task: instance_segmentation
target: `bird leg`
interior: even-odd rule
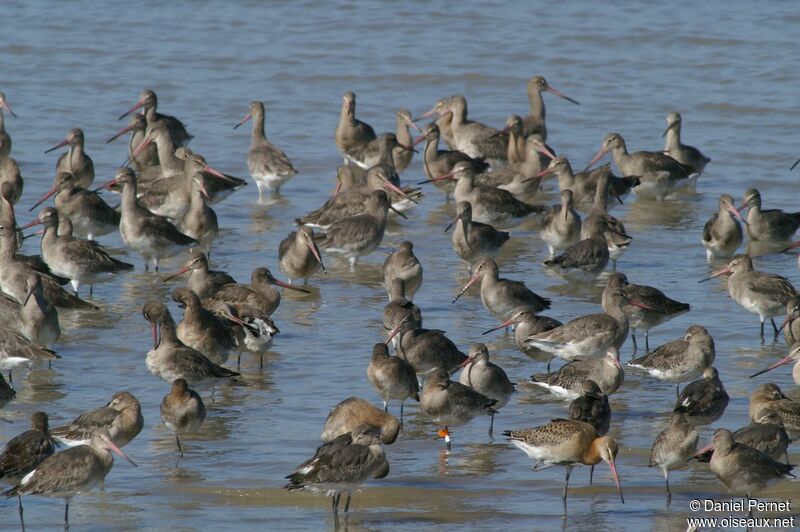
[[[646,352],[649,352],[649,331],[647,330],[645,330],[645,339],[646,345],[645,343]]]
[[[593,479],[594,465],[591,465],[590,468],[590,479],[589,477],[590,483],[589,481],[590,486],[592,485],[593,481]]]
[[[676,398],[679,398],[680,396],[679,388],[679,384],[676,384]]]
[[[347,523],[348,518],[349,514],[349,508],[351,500],[351,490],[347,490],[347,497],[344,510],[345,519],[345,523]]]
[[[761,343],[763,346],[764,342],[764,322],[765,321],[761,320],[760,327],[760,333]]]
[[[65,530],[69,530],[68,514],[69,512],[69,499],[67,499],[66,502],[65,506],[64,523],[64,528]]]
[[[566,472],[565,485],[562,494],[562,498],[565,504],[566,504],[568,485],[570,476],[572,469],[573,465],[570,465],[566,466]]]
[[[332,506],[333,513],[334,517],[334,526],[335,530],[339,530],[338,506],[339,504],[340,492],[336,492],[333,497]]]
[[[21,496],[18,496],[18,508],[22,532],[25,532],[25,527],[23,515],[24,512],[22,503],[21,498]]]
[[[388,413],[388,402],[387,400],[383,400],[384,407],[384,411]]]
[[[671,492],[669,484],[669,471],[666,471],[665,476],[665,480],[667,495],[668,500],[671,499]]]
[[[779,331],[774,320],[774,318],[770,318],[770,321],[773,329],[774,335],[773,341],[777,341],[779,335]]]
[[[634,351],[635,353],[638,349],[635,333],[635,329],[632,329],[631,332],[631,338],[633,343]]]
[[[180,458],[183,458],[184,456],[179,438],[178,434],[177,433],[175,434],[176,440],[176,441],[180,456]]]
[[[492,412],[491,417],[490,425],[489,430],[488,432],[491,437],[493,433],[493,426],[494,416],[494,412]]]

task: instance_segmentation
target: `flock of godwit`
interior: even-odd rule
[[[417,119],[405,108],[396,112],[396,131],[380,134],[356,115],[356,94],[345,93],[334,140],[346,163],[336,171],[337,191],[319,208],[297,220],[297,229],[280,242],[278,267],[289,283],[280,282],[266,266],[253,269],[250,283],[239,283],[227,273],[210,269],[209,258],[220,224],[212,206],[247,183],[218,170],[186,146],[193,139],[179,119],[159,113],[156,93],[145,89],[127,115],[130,123],[107,142],[129,133],[127,166],[119,168],[111,180],[92,189],[96,173],[81,129],[74,128],[52,149],[68,148],[57,160],[53,187],[30,210],[53,198],[55,207],[45,207],[25,226],[16,224],[24,184],[4,126],[3,111],[15,117],[3,93],[0,98],[0,365],[10,373],[15,366],[58,360],[59,309],[97,310],[90,300],[79,298],[80,286],[112,281],[135,267],[116,258],[95,240],[118,229],[125,245],[158,273],[161,261],[180,254],[185,265],[162,281],[186,280],[186,288],[174,288],[172,298],[185,312],[177,324],[163,300],[146,302],[141,315],[151,325],[153,346],[144,359],[148,370],[171,385],[159,411],[183,458],[180,435],[198,430],[207,414],[202,397],[189,386],[239,375],[223,365],[244,351],[262,356],[280,331],[272,318],[282,299],[279,288],[307,291],[292,282],[326,273],[323,254],[341,254],[352,267],[381,246],[390,216],[405,217],[422,199],[425,182],[456,200],[450,231],[453,249],[472,274],[452,303],[477,284],[484,307],[500,324],[492,330],[513,328],[516,347],[548,368],[531,376],[531,383],[573,402],[546,425],[503,431],[509,442],[532,458],[534,471],[557,464],[566,468],[563,503],[573,467],[607,462],[622,503],[625,499],[615,461],[621,448],[608,432],[614,427],[608,397],[625,384],[620,350],[630,335],[636,350],[635,331],[644,332],[645,354],[629,361],[626,368],[678,385],[675,407],[662,432],[655,435],[649,463],[662,469],[670,494],[669,473],[693,458],[709,461],[711,470],[730,490],[749,497],[790,475],[787,446],[800,432],[800,407],[773,384],[762,384],[752,393],[749,425],[735,432],[718,428],[708,446],[698,451],[698,428],[721,419],[730,399],[715,367],[714,339],[704,325],[691,325],[684,336],[649,350],[649,331],[691,308],[654,287],[635,284],[616,269],[619,258],[636,241],[610,210],[632,191],[646,201],[660,201],[691,191],[710,159],[681,141],[681,114],[668,114],[664,150],[629,152],[620,133],[608,133],[586,168],[578,172],[548,144],[543,92],[577,103],[537,76],[528,82],[529,113],[509,117],[502,130],[471,120],[464,95],[445,97]],[[321,446],[289,476],[288,491],[305,489],[330,495],[336,526],[341,493],[347,492],[344,513],[347,519],[352,491],[367,480],[388,476],[391,456],[383,449],[402,435],[404,403],[416,400],[450,450],[451,428],[485,415],[492,434],[496,415],[514,397],[515,384],[480,342],[463,351],[442,331],[422,328],[422,311],[412,300],[423,284],[423,268],[410,241],[403,241],[383,263],[383,285],[389,300],[382,317],[387,341],[375,344],[365,372],[384,408],[354,396],[334,407],[324,425]],[[113,457],[143,429],[143,416],[138,399],[122,390],[103,406],[85,413],[66,426],[50,429],[46,412],[34,413],[31,429],[10,440],[0,458],[0,477],[15,483],[3,495],[19,497],[19,519],[24,529],[22,496],[35,494],[66,499],[65,528],[71,499],[104,481],[113,466]],[[750,255],[735,255],[746,233],[752,241],[772,241],[784,252],[800,225],[800,214],[763,209],[759,190],[749,189],[738,208],[732,195],[721,195],[718,210],[708,221],[701,236],[709,261],[729,261],[710,277],[726,276],[731,299],[760,318],[762,343],[765,320],[770,319],[776,339],[782,329],[791,352],[761,373],[800,358],[800,295],[785,277],[755,270]],[[522,282],[501,277],[503,246],[513,237],[504,229],[532,222],[550,253],[544,267],[573,283],[592,283],[611,266],[598,311],[563,322],[539,314],[557,303],[535,293]],[[275,193],[297,173],[290,158],[265,136],[265,106],[257,100],[234,129],[253,121],[247,166],[260,194]],[[18,254],[26,229],[42,224],[39,256]],[[534,203],[546,179],[556,177],[561,201],[552,207]],[[418,152],[427,179],[415,185],[401,183],[400,176]],[[12,400],[15,392],[0,374],[2,401]],[[607,165],[591,168],[610,153],[619,176]],[[400,420],[387,412],[392,401],[400,403]],[[556,357],[566,362],[554,372],[549,366]],[[794,368],[794,380],[800,385],[800,361]],[[787,314],[780,328],[773,319]]]

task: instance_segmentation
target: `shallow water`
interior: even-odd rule
[[[796,210],[796,176],[787,170],[797,156],[797,15],[788,13],[788,4],[673,3],[625,8],[601,8],[589,1],[533,5],[502,2],[407,2],[391,7],[338,2],[203,4],[143,2],[92,13],[93,2],[5,2],[2,89],[19,118],[5,118],[27,186],[18,211],[23,212],[51,185],[56,154],[42,155],[72,127],[83,127],[99,181],[107,180],[125,157],[125,143],[103,143],[122,124],[115,120],[146,86],[157,90],[161,111],[183,118],[196,138],[190,146],[225,172],[245,176],[249,132],[231,129],[254,98],[266,101],[268,136],[288,152],[300,172],[272,205],[258,205],[253,183],[216,207],[223,231],[214,251],[214,266],[245,282],[254,267],[266,265],[277,271],[277,244],[292,228],[292,220],[320,205],[331,191],[339,156],[332,138],[343,91],[358,93],[358,115],[380,131],[393,129],[396,107],[423,113],[440,97],[458,92],[467,95],[472,118],[500,126],[509,114],[527,112],[526,81],[537,74],[583,104],[579,107],[546,94],[549,144],[579,167],[591,157],[608,131],[620,131],[632,150],[661,148],[666,113],[682,111],[684,140],[713,158],[693,195],[660,205],[630,199],[615,211],[636,239],[618,265],[634,283],[655,285],[694,309],[653,332],[652,346],[680,337],[690,323],[705,324],[716,340],[718,369],[732,399],[725,415],[716,425],[734,429],[747,423],[748,396],[758,383],[774,381],[795,398],[800,398],[787,369],[751,381],[746,376],[786,352],[785,344],[759,346],[757,318],[732,303],[721,282],[695,283],[710,272],[699,238],[723,191],[740,198],[747,186],[759,186],[767,206]],[[173,438],[160,423],[158,406],[169,385],[150,375],[143,361],[151,340],[140,306],[151,297],[166,299],[173,285],[143,271],[141,259],[125,254],[117,234],[101,240],[138,266],[135,272],[94,291],[102,313],[62,313],[61,362],[14,373],[19,397],[2,411],[15,424],[0,424],[0,443],[25,429],[32,411],[47,410],[55,426],[106,402],[115,391],[129,389],[142,403],[146,428],[125,450],[141,467],[118,461],[104,489],[76,499],[71,509],[73,529],[319,529],[332,525],[327,499],[282,491],[283,477],[314,451],[328,409],[353,394],[380,403],[364,375],[373,343],[382,340],[381,315],[386,298],[380,282],[380,263],[393,244],[410,238],[425,269],[424,286],[416,299],[428,328],[442,328],[465,352],[473,341],[488,341],[493,356],[519,385],[519,392],[497,417],[495,431],[537,425],[566,414],[566,405],[527,385],[529,375],[544,368],[516,351],[508,336],[478,334],[495,323],[472,290],[454,306],[449,302],[468,277],[443,231],[454,211],[432,187],[408,221],[391,224],[382,247],[350,273],[345,263],[328,256],[329,275],[313,279],[312,295],[287,294],[274,317],[281,330],[262,370],[252,356],[242,360],[243,385],[219,385],[212,403],[209,389],[202,390],[210,415],[199,433],[185,438],[186,458],[178,464]],[[598,466],[593,487],[587,487],[585,468],[575,470],[566,516],[560,502],[563,469],[529,472],[530,460],[500,437],[490,440],[484,418],[456,430],[452,453],[444,452],[433,425],[413,405],[406,409],[406,431],[388,451],[392,472],[354,497],[350,526],[355,529],[415,529],[441,524],[448,528],[684,529],[690,499],[729,496],[703,464],[672,474],[673,503],[666,507],[661,473],[646,467],[650,445],[674,401],[674,388],[629,371],[622,389],[612,397],[612,433],[620,443],[618,464],[627,504],[620,505],[605,465]],[[523,224],[500,257],[501,273],[554,300],[549,316],[564,320],[597,310],[598,287],[571,286],[542,272],[546,248],[531,228]],[[26,500],[26,522],[31,530],[60,525],[62,502],[31,497]],[[783,274],[800,284],[794,255],[759,256],[755,267]],[[800,504],[796,483],[782,483],[767,495]],[[15,503],[0,504],[0,520],[6,529],[17,522]],[[423,178],[419,160],[401,176],[408,183]]]

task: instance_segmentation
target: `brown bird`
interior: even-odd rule
[[[186,379],[176,379],[173,383],[169,394],[164,397],[160,406],[161,419],[165,426],[175,434],[176,440],[181,459],[184,456],[179,437],[179,434],[195,432],[203,422],[206,416],[206,409],[200,396],[193,390],[189,388]]]
[[[391,399],[399,400],[401,404],[400,411],[400,421],[402,425],[403,419],[404,402],[410,397],[419,403],[419,383],[413,366],[398,356],[390,356],[386,344],[381,342],[374,345],[371,360],[367,370],[367,376],[374,389],[378,392],[384,402],[384,410],[388,413],[388,404]]]
[[[32,471],[42,462],[54,453],[57,444],[49,432],[47,414],[43,412],[37,412],[32,415],[31,422],[31,429],[24,432],[9,440],[0,456],[0,479],[17,483]],[[18,496],[18,508],[21,524],[24,530],[23,508],[20,495]]]
[[[327,275],[327,270],[322,262],[321,253],[315,239],[314,230],[308,226],[302,226],[282,240],[279,245],[279,268],[288,278],[290,285],[294,279],[302,278],[305,285],[312,275],[321,269]]]
[[[356,397],[350,397],[337,404],[328,414],[321,436],[323,442],[330,442],[342,435],[351,432],[360,425],[366,424],[378,431],[383,444],[389,445],[396,441],[400,428],[400,423],[395,416],[376,407],[366,400]]]
[[[61,442],[69,446],[85,445],[91,440],[92,436],[102,430],[106,430],[113,443],[119,447],[123,447],[135,438],[142,430],[144,422],[139,401],[130,392],[122,391],[114,394],[109,402],[102,407],[85,412],[66,425],[55,428],[51,430],[52,435]]]

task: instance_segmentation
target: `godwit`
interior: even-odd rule
[[[500,321],[508,320],[515,311],[522,306],[529,307],[539,312],[550,308],[550,300],[542,297],[530,290],[521,282],[500,278],[497,264],[494,260],[486,258],[476,268],[474,273],[465,286],[453,300],[453,303],[458,299],[477,281],[481,281],[480,288],[481,300],[485,308]]]
[[[771,412],[776,413],[781,420],[791,439],[796,439],[800,433],[800,403],[785,396],[777,385],[773,383],[761,384],[751,395],[749,406],[749,417],[752,422]]]
[[[530,458],[536,461],[531,470],[536,471],[555,465],[562,465],[566,467],[566,477],[562,498],[566,506],[568,482],[572,469],[577,465],[596,465],[602,460],[608,464],[623,505],[624,499],[615,464],[618,448],[616,441],[611,436],[599,436],[593,425],[580,421],[557,419],[545,425],[538,427],[514,430],[504,432],[511,443],[523,451]]]
[[[117,447],[123,447],[135,438],[142,430],[144,422],[139,401],[130,392],[122,391],[114,394],[109,402],[102,407],[85,412],[80,415],[68,424],[51,430],[52,435],[61,442],[71,447],[88,444],[94,434],[104,430]]]
[[[226,284],[211,294],[210,298],[222,301],[234,306],[244,304],[252,307],[269,315],[273,314],[280,304],[281,300],[281,293],[275,286],[281,287],[308,294],[309,290],[282,282],[275,278],[269,269],[264,267],[258,267],[251,272],[251,285],[237,284]]]
[[[29,473],[14,487],[2,493],[7,497],[35,494],[56,498],[65,498],[64,528],[69,529],[68,515],[70,502],[75,495],[88,492],[103,481],[113,466],[112,451],[136,466],[113,442],[105,431],[100,431],[92,436],[88,444],[74,447],[48,457]]]
[[[609,431],[611,416],[611,411],[607,395],[593,379],[586,379],[581,386],[581,394],[570,403],[569,410],[569,419],[572,420],[585,422],[593,426],[597,432],[598,436],[603,436]],[[594,465],[590,465],[590,486],[593,481]]]
[[[464,96],[459,94],[451,97],[447,104],[447,112],[452,113],[452,120],[451,125],[454,141],[457,149],[473,158],[483,158],[488,161],[503,162],[507,159],[508,135],[501,133],[496,129],[481,123],[467,119],[468,111],[467,103]]]
[[[616,267],[616,260],[628,247],[617,245],[617,240],[621,242],[627,234],[624,224],[608,212],[609,191],[611,186],[610,172],[606,172],[598,177],[595,189],[594,201],[586,218],[581,222],[580,239],[589,239],[593,235],[602,234],[607,230],[611,233],[613,241],[608,245],[610,258],[613,262],[613,266]]]
[[[529,137],[525,142],[524,154],[525,160],[516,164],[511,164],[495,168],[488,172],[476,176],[476,184],[495,187],[507,191],[520,201],[527,202],[539,194],[543,176],[542,169],[548,165],[549,161],[548,157],[556,157],[536,137]]]
[[[0,294],[0,320],[7,326],[14,328],[33,343],[49,349],[53,346],[60,336],[61,332],[57,311],[54,306],[45,299],[41,278],[38,274],[31,272],[26,280],[27,294],[23,303],[19,303],[10,297]]]
[[[207,258],[205,254],[201,252],[192,252],[191,256],[186,265],[174,274],[163,279],[163,282],[167,282],[172,279],[187,272],[191,272],[187,284],[188,288],[195,292],[201,299],[205,299],[211,296],[224,286],[230,284],[236,284],[236,280],[225,272],[209,270],[209,266]]]
[[[368,425],[360,425],[351,432],[319,447],[312,458],[304,462],[291,474],[285,477],[291,481],[284,487],[290,491],[307,490],[320,494],[325,494],[332,497],[332,509],[334,516],[335,529],[339,529],[338,507],[341,493],[346,490],[347,494],[344,511],[345,524],[347,524],[352,490],[357,488],[366,480],[373,478],[377,479],[387,477],[390,468],[377,431]]]
[[[471,346],[468,359],[464,363],[459,379],[460,383],[473,389],[488,398],[496,401],[492,408],[491,419],[489,433],[493,434],[493,423],[495,411],[499,410],[507,404],[515,390],[515,384],[511,382],[506,373],[500,366],[490,362],[488,349],[484,343],[476,343]]]
[[[117,170],[115,177],[101,188],[105,188],[121,183],[123,187],[121,208],[120,231],[122,238],[126,245],[141,255],[145,260],[145,269],[148,269],[148,262],[152,261],[156,272],[158,272],[160,260],[174,255],[190,246],[195,246],[199,244],[196,240],[182,233],[168,220],[164,217],[153,214],[138,203],[136,188],[136,177],[131,169],[123,167]]]
[[[591,282],[604,271],[610,259],[609,249],[613,247],[628,247],[631,238],[622,236],[618,246],[613,241],[615,233],[606,228],[602,233],[597,233],[588,238],[583,239],[569,247],[561,254],[551,259],[544,261],[544,265],[548,267],[556,274],[569,280],[580,282]]]
[[[631,335],[635,350],[637,348],[635,333],[638,328],[645,331],[646,350],[649,351],[649,330],[662,324],[690,310],[689,304],[679,302],[668,297],[662,292],[654,287],[629,283],[626,276],[624,292],[626,297],[644,304],[647,308],[624,304],[623,309],[627,318],[632,331]]]
[[[645,371],[650,376],[663,381],[676,383],[676,395],[678,391],[678,383],[688,381],[698,377],[708,368],[712,366],[715,359],[715,347],[714,340],[704,327],[697,325],[692,325],[687,330],[684,336],[680,339],[669,342],[660,346],[641,357],[633,359],[628,362],[629,366]]]
[[[145,139],[147,126],[146,118],[143,114],[137,113],[131,115],[128,126],[121,129],[105,142],[110,143],[126,133],[130,132],[131,134],[128,144],[128,155],[131,163],[139,172],[156,167],[160,164],[156,145],[152,144],[142,149],[144,150],[136,154],[136,150]]]
[[[602,357],[593,357],[571,361],[552,373],[538,373],[531,376],[531,382],[558,396],[573,399],[577,398],[582,392],[583,383],[589,379],[593,379],[606,395],[614,394],[621,385],[624,379],[624,373],[619,362],[619,351],[611,346]]]
[[[419,383],[413,367],[408,362],[397,356],[390,356],[386,344],[381,342],[374,345],[371,360],[366,371],[369,381],[381,397],[384,404],[384,409],[387,413],[390,399],[395,399],[401,402],[400,413],[400,421],[402,425],[404,404],[405,400],[411,398],[419,402]]]
[[[178,324],[176,330],[178,339],[187,346],[203,354],[216,364],[224,364],[228,359],[231,353],[239,347],[244,341],[244,332],[240,329],[235,329],[230,325],[228,320],[220,318],[209,310],[203,307],[197,294],[187,288],[175,288],[172,293],[172,298],[184,311],[184,317]]]
[[[201,248],[208,251],[219,232],[219,227],[216,213],[208,204],[210,197],[202,181],[202,177],[198,174],[192,180],[192,187],[188,209],[179,223],[179,227],[182,232],[199,242]]]
[[[418,122],[423,119],[436,115],[437,117],[434,124],[439,129],[442,139],[450,150],[457,150],[452,130],[452,126],[453,114],[447,110],[452,95],[438,100],[430,110],[417,117],[414,121]]]
[[[15,160],[9,157],[4,157],[0,156],[0,186],[9,187],[7,192],[2,195],[7,198],[8,202],[12,207],[8,207],[13,210],[13,204],[19,200],[23,191],[24,183],[19,166]],[[0,205],[0,212],[3,211],[2,205]]]
[[[460,162],[466,162],[472,165],[475,172],[480,174],[490,168],[483,158],[475,159],[459,151],[453,150],[439,150],[438,145],[440,137],[440,131],[435,122],[423,127],[423,135],[414,140],[415,145],[423,140],[427,141],[423,153],[423,168],[427,179],[434,183],[436,187],[445,192],[446,197],[449,201],[455,185],[451,180],[433,181],[438,177],[452,172],[454,165]]]
[[[657,466],[661,469],[665,479],[667,497],[671,499],[671,493],[669,485],[669,471],[683,467],[690,458],[696,454],[699,436],[694,425],[688,422],[683,412],[672,413],[667,426],[655,439],[650,452],[649,467]]]
[[[688,422],[695,426],[711,424],[722,416],[729,402],[729,397],[719,377],[718,371],[713,367],[709,367],[704,370],[702,378],[691,382],[685,387],[676,400],[674,411],[685,413]]]
[[[711,160],[696,148],[681,143],[681,130],[682,118],[680,113],[676,112],[672,112],[668,114],[666,121],[668,125],[662,135],[666,139],[663,153],[683,164],[693,168],[699,173],[703,172],[705,167]]]
[[[575,205],[582,210],[587,210],[591,207],[597,191],[597,185],[593,186],[589,180],[575,175],[572,167],[569,161],[566,157],[554,157],[549,162],[546,167],[535,175],[540,179],[551,175],[556,177],[558,181],[560,191],[569,190],[573,193],[573,201]]]
[[[154,348],[147,353],[146,364],[152,374],[170,383],[177,379],[182,378],[191,383],[197,383],[212,379],[225,378],[236,376],[240,374],[214,363],[201,353],[185,345],[178,339],[175,324],[168,310],[164,304],[156,301],[150,301],[144,305],[143,316],[151,324],[153,335]]]
[[[307,226],[302,226],[290,234],[280,242],[278,255],[279,259],[279,268],[288,278],[290,285],[294,279],[302,278],[305,285],[309,278],[320,269],[327,275],[327,270],[323,264],[320,251],[312,228]]]
[[[90,295],[94,284],[109,281],[122,272],[133,270],[134,266],[111,257],[100,245],[93,241],[86,240],[71,236],[58,236],[59,218],[56,209],[48,207],[41,211],[38,219],[23,227],[27,228],[40,223],[44,225],[44,232],[42,236],[40,248],[42,257],[54,274],[70,279],[71,285],[77,296],[81,284],[90,284]]]
[[[21,304],[26,300],[28,293],[28,285],[27,280],[31,274],[38,274],[42,280],[44,294],[47,301],[57,307],[64,308],[87,309],[95,309],[99,308],[91,303],[83,300],[63,289],[57,279],[51,275],[35,270],[27,263],[19,259],[16,255],[16,232],[10,226],[0,225],[0,289]]]
[[[591,357],[604,354],[612,347],[618,350],[627,338],[628,324],[622,309],[623,304],[641,304],[626,298],[624,294],[624,277],[615,273],[610,276],[602,297],[603,313],[592,314],[580,317],[553,329],[529,336],[525,341],[526,345],[541,349],[566,360]]]
[[[370,195],[379,190],[385,190],[387,194],[395,194],[401,197],[403,202],[412,203],[416,201],[390,181],[390,176],[382,166],[377,166],[370,169],[366,174],[366,184],[341,190],[332,197],[328,199],[322,207],[297,220],[296,223],[326,230],[335,222],[364,213],[366,204]],[[337,178],[342,182],[344,171],[337,171]],[[392,205],[393,210],[401,210]]]
[[[55,194],[55,205],[61,217],[68,218],[72,224],[75,236],[87,238],[92,241],[96,236],[102,236],[119,229],[121,214],[110,206],[95,192],[77,186],[74,175],[68,172],[62,172],[57,175],[54,186],[28,210],[32,210]]]
[[[490,225],[472,220],[472,205],[467,201],[462,201],[457,203],[457,212],[455,220],[445,229],[446,233],[451,227],[455,226],[452,236],[452,242],[453,248],[457,255],[468,264],[470,274],[476,264],[487,258],[493,258],[498,255],[502,247],[510,238],[510,234],[505,231],[499,231]]]
[[[48,153],[64,146],[69,146],[68,151],[59,157],[56,164],[56,175],[60,172],[68,172],[74,175],[76,185],[87,189],[92,183],[95,177],[93,162],[91,158],[85,153],[84,146],[85,141],[83,131],[77,127],[69,130],[64,140],[44,152]]]
[[[268,140],[265,134],[264,123],[265,114],[263,102],[253,100],[250,104],[250,113],[233,128],[237,128],[252,118],[253,122],[250,150],[247,159],[247,165],[250,173],[256,183],[259,193],[259,201],[263,198],[264,186],[279,195],[281,186],[294,176],[297,172],[288,156],[279,148]]]
[[[481,333],[482,335],[514,325],[515,343],[518,349],[528,356],[538,361],[547,363],[547,371],[550,372],[550,364],[554,356],[550,352],[542,350],[527,344],[527,338],[531,336],[551,330],[564,324],[559,321],[546,316],[538,316],[534,308],[528,307],[521,307],[516,309],[509,319],[499,325]]]
[[[21,333],[14,329],[7,327],[0,327],[0,367],[9,370],[9,382],[12,382],[11,369],[24,365],[28,365],[37,360],[45,360],[50,361],[62,358],[51,350],[34,343]]]
[[[343,96],[343,102],[339,122],[335,131],[335,138],[336,144],[343,156],[346,163],[352,161],[351,156],[352,152],[376,138],[375,130],[369,125],[355,118],[356,106],[356,95],[351,92],[346,92]]]
[[[200,173],[203,177],[203,184],[212,203],[216,203],[226,198],[234,192],[247,185],[247,181],[241,178],[226,174],[210,166],[204,157],[188,148],[182,147],[175,150],[175,156],[183,161],[183,172],[186,179],[185,183],[188,191],[191,184],[191,178]]]
[[[787,213],[779,209],[772,209],[762,210],[762,200],[760,192],[754,188],[749,188],[744,195],[744,203],[737,209],[741,211],[748,207],[746,229],[751,240],[759,241],[763,240],[782,241],[789,241],[800,227],[800,212]]]
[[[162,421],[169,430],[174,433],[180,456],[183,459],[183,452],[179,438],[180,434],[195,432],[203,422],[206,416],[206,409],[200,395],[188,387],[187,381],[183,379],[176,379],[172,384],[170,392],[163,399],[160,406],[160,412]]]
[[[392,149],[392,157],[395,168],[398,174],[403,172],[409,165],[413,159],[414,150],[411,149],[413,142],[412,136],[409,129],[413,128],[420,132],[421,131],[412,118],[411,112],[406,109],[399,109],[396,114],[396,129],[395,134],[399,144]]]
[[[132,152],[129,158],[134,160],[152,148],[156,149],[159,162],[159,166],[152,166],[141,169],[137,177],[142,186],[142,190],[149,190],[151,186],[157,190],[171,184],[175,181],[181,183],[180,177],[184,176],[184,162],[177,155],[182,148],[178,147],[170,135],[167,126],[161,122],[152,126],[148,125],[145,130],[145,135],[142,141]],[[170,178],[165,183],[160,181],[166,178]]]
[[[555,251],[566,249],[578,242],[581,231],[581,217],[574,208],[572,191],[568,189],[560,192],[561,203],[550,208],[545,214],[543,220],[543,225],[540,236],[548,246],[550,259],[554,257]]]
[[[126,116],[143,107],[146,120],[148,126],[159,124],[164,124],[167,128],[173,140],[177,146],[184,146],[188,144],[193,137],[187,131],[183,123],[178,119],[173,116],[163,114],[157,112],[158,100],[154,91],[147,89],[140,92],[139,99],[133,107],[119,117],[120,120]]]
[[[499,132],[508,134],[509,138],[507,150],[507,160],[510,165],[516,165],[524,162],[526,155],[525,147],[526,141],[526,137],[523,133],[523,126],[521,117],[517,115],[510,115],[506,120],[506,126]]]
[[[451,446],[451,435],[448,427],[464,425],[478,415],[489,415],[493,417],[496,412],[494,406],[498,400],[489,398],[467,386],[451,380],[448,372],[442,369],[437,369],[425,380],[420,397],[420,404],[422,411],[441,427],[438,435],[444,439],[448,450]]]
[[[413,243],[410,241],[403,241],[397,247],[385,260],[383,266],[383,280],[384,286],[391,301],[391,288],[394,280],[398,278],[404,280],[404,290],[407,298],[411,301],[421,285],[423,278],[423,267],[414,253],[413,248]]]
[[[342,254],[347,258],[351,268],[355,266],[359,257],[366,255],[377,249],[383,239],[387,221],[388,211],[391,207],[387,194],[381,189],[370,194],[365,205],[363,213],[333,223],[319,240],[320,247],[329,251]]]
[[[587,166],[587,169],[604,157],[607,153],[611,152],[615,163],[622,174],[626,176],[638,176],[641,184],[635,188],[635,192],[641,196],[653,197],[660,201],[673,192],[677,186],[696,173],[696,169],[681,163],[669,156],[659,152],[638,151],[632,154],[628,153],[624,139],[617,133],[610,133],[605,137],[601,148]]]
[[[579,102],[567,96],[550,86],[543,76],[535,76],[528,81],[527,88],[528,97],[530,102],[530,113],[523,118],[523,133],[527,136],[536,133],[540,134],[545,141],[547,137],[547,132],[545,118],[545,108],[542,96],[542,92],[548,92],[580,106]]]
[[[417,328],[411,318],[406,318],[389,333],[387,343],[398,337],[395,344],[397,355],[412,365],[418,375],[425,375],[440,369],[452,374],[468,358],[442,331]]]
[[[800,385],[800,342],[792,346],[787,356],[781,359],[762,370],[750,376],[752,378],[760,375],[785,364],[797,361],[793,368],[792,372],[793,380],[796,384]]]
[[[388,445],[394,443],[399,434],[400,424],[396,417],[376,407],[367,401],[357,397],[351,397],[342,401],[331,409],[326,419],[321,437],[322,442],[328,443],[343,435],[351,432],[360,425],[368,425],[378,432],[382,443]]]
[[[401,324],[408,321],[413,328],[422,328],[422,318],[420,308],[405,297],[405,282],[400,278],[395,278],[392,283],[389,293],[390,302],[384,307],[383,320],[383,327],[388,335]],[[397,342],[395,338],[394,342],[395,346]]]
[[[349,160],[356,165],[365,170],[377,165],[386,165],[395,182],[399,182],[399,173],[394,164],[394,154],[396,150],[407,151],[412,154],[417,151],[411,146],[400,142],[394,133],[384,133],[367,143],[352,149],[349,156]]]
[[[789,299],[786,306],[787,315],[779,329],[783,331],[785,342],[790,348],[800,340],[800,321],[797,320],[800,318],[800,294]]]
[[[775,411],[766,411],[756,420],[737,430],[733,434],[734,440],[738,443],[751,447],[777,460],[785,456],[786,463],[789,464],[788,447],[790,441],[781,419]],[[706,462],[710,460],[712,452],[708,451],[704,456],[697,461]]]
[[[9,157],[12,147],[12,139],[5,129],[4,120],[5,118],[3,112],[5,110],[12,116],[16,118],[16,116],[11,109],[7,101],[5,93],[0,92],[0,160]]]
[[[745,494],[749,501],[752,495],[765,489],[769,486],[793,475],[790,473],[794,466],[780,463],[763,453],[753,448],[735,441],[733,435],[729,430],[721,428],[715,431],[711,443],[699,451],[697,455],[701,455],[710,450],[714,451],[710,463],[711,470],[724,485],[730,490],[737,493]],[[749,513],[752,517],[752,508]]]
[[[49,433],[47,413],[42,412],[35,412],[31,418],[31,428],[8,441],[0,456],[0,478],[10,482],[17,483],[31,472],[42,462],[53,454],[57,444]],[[24,530],[23,508],[20,495],[18,497],[18,509],[21,524]]]
[[[702,241],[705,248],[707,260],[711,261],[717,258],[729,258],[734,254],[743,241],[743,234],[741,225],[736,218],[746,223],[740,212],[736,209],[734,198],[728,194],[722,194],[719,199],[719,210],[706,223],[704,227]]]
[[[751,313],[757,314],[760,319],[760,335],[763,343],[764,337],[764,321],[769,317],[776,339],[779,332],[773,318],[782,313],[790,299],[798,293],[788,279],[778,275],[754,270],[751,256],[744,254],[740,254],[733,257],[727,266],[715,272],[709,277],[700,281],[701,282],[726,274],[730,274],[727,283],[728,292],[732,299]]]

